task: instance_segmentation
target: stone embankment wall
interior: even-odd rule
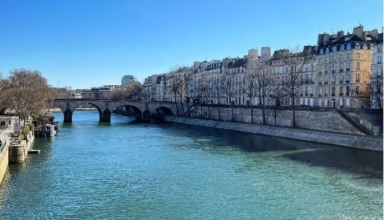
[[[285,127],[253,124],[246,123],[230,122],[183,117],[169,116],[164,117],[164,121],[179,123],[202,126],[216,128],[259,134],[279,137],[312,142],[356,148],[378,151],[383,151],[383,139],[369,136],[365,136],[346,134],[317,131],[302,129],[297,129]]]
[[[9,147],[9,163],[22,163],[25,161],[29,151],[34,138],[33,132],[31,131],[29,135],[28,133],[28,136],[27,140],[12,142],[11,143]]]
[[[2,182],[4,178],[8,168],[9,160],[8,152],[9,150],[9,140],[8,140],[4,143],[2,144],[5,146],[2,146],[0,154],[0,183]]]
[[[296,127],[301,128],[323,131],[343,133],[364,135],[363,133],[350,124],[350,123],[339,115],[339,113],[331,109],[321,111],[309,110],[296,110]],[[262,124],[262,109],[256,108],[242,108],[236,107],[232,109],[229,107],[224,107],[200,106],[193,109],[191,116],[197,118],[219,120],[219,109],[220,111],[220,121],[228,121],[250,123],[252,122],[252,111],[253,113],[253,123],[258,124]],[[265,109],[265,117],[268,125],[276,125],[286,127],[292,127],[292,110],[283,110]]]

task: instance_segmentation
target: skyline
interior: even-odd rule
[[[193,62],[231,57],[243,57],[251,48],[271,47],[271,51],[297,46],[316,45],[318,33],[335,33],[339,30],[352,32],[352,28],[362,24],[365,30],[377,29],[382,33],[382,1],[374,0],[361,1],[357,0],[322,1],[316,8],[304,0],[286,2],[282,0],[264,3],[258,1],[246,0],[240,4],[228,1],[193,2],[169,0],[160,2],[152,1],[140,2],[118,1],[109,2],[95,1],[91,3],[72,1],[54,1],[47,3],[41,0],[32,2],[5,0],[0,3],[0,13],[6,18],[0,20],[2,49],[0,55],[0,71],[5,77],[11,69],[18,68],[35,69],[40,71],[50,85],[62,87],[69,86],[73,89],[87,88],[105,85],[120,84],[122,75],[135,75],[141,82],[149,75],[164,73],[174,66],[181,65],[191,66]]]

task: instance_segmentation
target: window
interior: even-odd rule
[[[340,54],[340,60],[343,60],[344,58],[344,54]]]
[[[360,74],[358,73],[357,72],[355,78],[356,82],[359,82]]]
[[[360,58],[360,53],[356,53],[356,58]]]
[[[344,68],[344,64],[342,62],[340,65],[340,69],[343,70]]]
[[[350,50],[351,48],[351,44],[349,42],[347,45],[347,49]]]
[[[350,87],[348,86],[346,86],[346,93],[349,93],[350,91]]]
[[[323,54],[323,49],[324,48],[320,49],[320,54]]]
[[[350,66],[350,62],[347,62],[346,64],[346,68],[348,68],[349,70]]]
[[[336,60],[337,56],[335,55],[333,55],[332,58],[332,60]]]
[[[320,63],[323,63],[324,61],[324,57],[320,58]]]
[[[326,56],[325,58],[325,62],[328,62],[329,60],[329,56]]]
[[[360,44],[359,43],[355,43],[355,47],[356,49],[360,49]]]
[[[336,64],[332,64],[332,70],[336,70]]]
[[[326,48],[326,53],[329,53],[329,48]]]
[[[382,51],[382,47],[378,47],[377,50],[378,53],[381,53]]]
[[[337,50],[337,46],[333,46],[332,49],[333,52],[336,52]]]
[[[343,86],[340,86],[340,93],[343,93]]]
[[[343,43],[340,47],[340,50],[343,51],[344,49],[344,45]]]
[[[356,94],[359,94],[359,86],[356,86],[355,90]]]
[[[377,71],[377,75],[380,76],[382,75],[382,68],[378,68]]]
[[[380,64],[382,63],[382,56],[378,56],[377,59],[377,63]]]
[[[347,53],[346,56],[347,59],[350,59],[351,57],[351,53]]]

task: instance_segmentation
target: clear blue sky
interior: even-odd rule
[[[192,65],[194,61],[199,61],[224,58],[228,56],[235,57],[245,55],[249,49],[270,46],[272,50],[301,45],[316,45],[318,32],[352,31],[353,27],[363,24],[366,30],[377,29],[381,32],[383,21],[382,0],[245,0],[237,1],[215,0],[60,0],[0,0],[0,71],[6,77],[9,71],[15,68],[38,69],[52,86],[79,88],[86,88],[108,84],[120,84],[122,75],[131,74],[142,80],[149,75],[162,73],[177,65]]]

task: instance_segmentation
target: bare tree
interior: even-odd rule
[[[53,87],[51,89],[55,99],[68,99],[72,96],[71,95],[70,87],[57,88]]]
[[[370,92],[369,96],[370,96],[369,100],[371,101],[371,108],[383,110],[383,77],[382,75],[372,74],[370,88]]]
[[[137,81],[133,81],[126,86],[113,89],[108,95],[107,97],[108,99],[117,100],[141,100],[142,96],[142,85],[141,83]]]
[[[268,95],[270,98],[274,100],[274,123],[276,126],[277,111],[277,107],[280,106],[280,102],[281,100],[286,94],[283,89],[282,85],[283,85],[282,81],[284,80],[278,76],[274,76],[276,77],[271,78],[270,83],[268,87],[269,88]]]
[[[255,70],[251,68],[243,75],[245,83],[243,85],[243,91],[246,95],[248,99],[248,103],[247,104],[251,106],[251,123],[253,123],[254,122],[253,117],[253,105],[252,101],[255,96],[257,93],[258,81],[257,83],[258,76]]]
[[[40,71],[32,71],[24,69],[16,69],[11,71],[8,79],[7,80],[8,85],[7,94],[9,98],[9,107],[15,110],[19,117],[24,120],[24,124],[26,118],[34,113],[41,114],[43,111],[52,106],[53,95],[52,91],[47,84],[46,79],[42,77]]]
[[[262,110],[262,124],[268,124],[266,123],[265,114],[265,99],[267,95],[267,88],[270,81],[269,77],[269,69],[268,62],[266,61],[260,61],[262,60],[255,62],[252,64],[251,70],[255,76],[257,85],[257,93],[259,102],[259,106],[261,106]]]
[[[227,71],[224,75],[225,79],[223,87],[223,92],[226,97],[227,97],[228,101],[231,106],[231,121],[233,121],[233,102],[232,100],[235,94],[235,88],[236,90],[235,83],[235,75],[229,71]]]
[[[290,96],[291,100],[292,116],[292,126],[296,128],[295,111],[295,100],[297,93],[297,91],[301,84],[300,77],[304,71],[304,65],[308,63],[314,57],[313,52],[310,47],[304,47],[304,51],[300,52],[300,48],[297,46],[296,48],[289,50],[284,50],[276,51],[274,55],[278,60],[280,60],[285,68],[285,78],[282,82],[282,87],[286,93]]]

